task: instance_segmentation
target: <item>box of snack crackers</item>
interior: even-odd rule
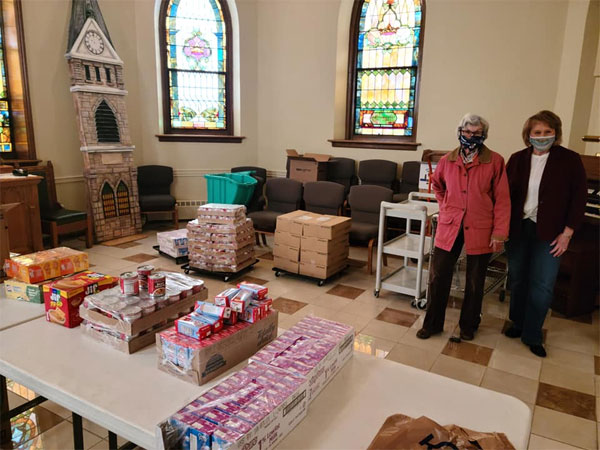
[[[84,252],[79,251],[66,247],[60,247],[52,249],[41,251],[25,255],[21,255],[6,260],[5,265],[5,270],[8,276],[28,283],[36,283],[85,270],[89,268],[88,255]]]
[[[43,289],[46,314],[46,319],[51,322],[71,328],[78,326],[82,320],[79,313],[79,307],[86,296],[115,286],[117,281],[114,277],[90,271],[86,271],[81,273],[52,282],[44,285]]]

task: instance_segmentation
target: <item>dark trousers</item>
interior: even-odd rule
[[[536,223],[528,219],[524,219],[522,225],[520,237],[511,238],[507,245],[507,250],[509,269],[509,277],[511,294],[510,307],[510,318],[517,329],[522,330],[521,340],[528,345],[537,345],[542,344],[542,327],[553,298],[553,289],[560,265],[560,259],[551,255],[550,241],[543,241],[537,238]]]
[[[448,252],[435,246],[431,267],[428,305],[423,327],[430,332],[434,333],[443,331],[446,309],[450,292],[454,269],[464,243],[464,234],[461,228],[452,249]],[[467,255],[466,282],[465,291],[459,323],[461,330],[467,333],[473,333],[479,326],[486,272],[491,253],[479,255]]]

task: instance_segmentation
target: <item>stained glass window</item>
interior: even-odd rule
[[[127,187],[123,181],[120,181],[117,187],[118,216],[130,215],[129,191]]]
[[[228,77],[231,70],[228,63],[230,44],[228,37],[229,18],[225,2],[221,3],[217,0],[169,0],[164,17],[166,44],[164,48],[166,60],[166,73],[169,95],[168,116],[170,128],[173,132],[190,131],[225,131],[230,130],[231,115],[229,109]]]
[[[0,75],[1,79],[0,86],[0,152],[12,152],[11,118],[9,96],[8,91],[8,87],[5,58],[3,26],[0,26]],[[4,24],[0,19],[0,25]]]
[[[351,57],[354,72],[353,103],[349,108],[352,114],[352,135],[369,136],[381,136],[414,138],[415,122],[416,90],[422,34],[421,26],[422,0],[362,0],[354,11],[358,16],[354,21],[357,29],[353,31],[356,45],[355,52]]]
[[[104,217],[106,219],[117,217],[117,212],[115,204],[115,197],[114,192],[111,186],[106,182],[102,185],[101,194]]]

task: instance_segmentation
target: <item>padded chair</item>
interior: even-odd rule
[[[328,168],[328,173],[327,180],[333,182],[338,183],[344,186],[344,198],[346,198],[350,190],[351,186],[358,184],[358,179],[356,175],[356,163],[354,159],[340,157],[329,159]]]
[[[261,211],[264,207],[265,203],[264,192],[264,187],[267,177],[267,172],[264,168],[252,166],[242,166],[238,167],[231,168],[231,173],[248,171],[252,172],[252,175],[257,181],[253,195],[247,206],[247,212]]]
[[[273,178],[266,181],[266,196],[267,202],[265,210],[252,212],[248,215],[253,221],[256,234],[257,245],[259,245],[258,236],[260,232],[264,244],[266,245],[266,237],[265,233],[274,233],[276,226],[277,217],[282,214],[291,212],[300,209],[302,200],[302,193],[303,187],[301,181],[285,178]]]
[[[351,186],[348,199],[351,209],[351,216],[352,220],[350,232],[350,240],[354,243],[367,243],[368,249],[368,256],[367,273],[372,275],[373,247],[375,241],[378,237],[380,205],[382,201],[391,202],[393,195],[393,191],[385,187],[372,185]]]
[[[394,201],[397,202],[407,200],[409,192],[414,192],[419,190],[419,179],[421,164],[419,161],[407,161],[402,166],[402,175],[399,187],[399,193],[394,195]]]
[[[173,181],[173,171],[172,167],[157,165],[138,166],[138,184],[140,212],[147,215],[158,213],[169,213],[173,215],[174,228],[178,229],[178,211],[175,198],[170,193],[170,187]]]
[[[306,210],[312,212],[320,214],[340,215],[345,198],[344,193],[344,186],[335,182],[325,181],[318,181],[314,182],[308,182],[304,184],[304,193],[303,197]]]
[[[42,230],[45,233],[50,234],[52,242],[52,247],[59,247],[59,236],[81,232],[85,232],[86,244],[87,249],[93,246],[93,235],[91,218],[86,212],[82,211],[72,210],[64,208],[57,200],[56,189],[53,166],[50,160],[45,166],[35,166],[27,167],[27,171],[31,174],[43,177],[38,186],[38,193]]]

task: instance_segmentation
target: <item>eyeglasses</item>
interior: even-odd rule
[[[479,131],[475,133],[469,130],[464,129],[460,129],[461,134],[462,134],[468,137],[474,136],[477,137],[483,137],[483,133]]]

